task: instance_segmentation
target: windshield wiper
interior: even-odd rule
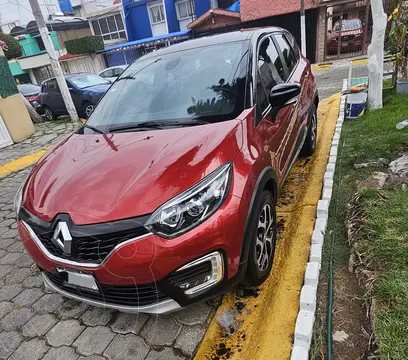
[[[90,129],[97,133],[101,134],[105,134],[104,132],[90,125],[86,124],[84,124],[83,127]]]
[[[163,127],[163,124],[158,123],[149,121],[149,122],[134,123],[123,125],[113,126],[107,129],[107,132],[111,132],[109,133],[116,132],[133,130],[154,129],[159,129]]]
[[[134,123],[128,124],[123,125],[113,126],[107,129],[107,132],[118,132],[122,131],[141,130],[158,129],[162,129],[166,127],[191,126],[208,124],[208,122],[203,120],[197,119],[190,119],[182,121],[166,121],[158,122],[150,121],[138,123]]]

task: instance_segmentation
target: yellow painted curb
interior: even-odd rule
[[[52,145],[38,151],[24,156],[0,166],[0,179],[5,177],[11,174],[24,169],[35,164],[52,146]]]
[[[353,65],[359,65],[368,64],[368,59],[356,59],[358,60],[353,60],[351,61]]]
[[[320,65],[312,65],[312,71],[316,71],[321,70],[329,69],[334,65],[330,64],[324,64]]]
[[[240,297],[239,293],[232,291],[225,295],[223,302],[217,311],[207,331],[195,358],[197,360],[223,359],[238,360],[254,359],[259,360],[289,359],[293,342],[293,335],[299,307],[300,290],[303,284],[304,273],[309,254],[311,237],[314,227],[318,202],[321,196],[323,180],[339,110],[341,95],[337,94],[319,104],[318,144],[315,155],[310,159],[299,159],[289,177],[278,203],[278,240],[272,273],[268,280],[262,285],[258,296]],[[216,320],[223,314],[230,309],[238,309],[238,317],[242,324],[231,337],[225,337]]]

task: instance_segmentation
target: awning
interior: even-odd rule
[[[116,45],[106,47],[104,50],[98,52],[101,53],[113,51],[120,50],[129,47],[133,47],[135,46],[148,44],[155,43],[166,40],[175,40],[179,38],[188,37],[190,36],[190,30],[185,30],[187,31],[183,31],[175,32],[158,36],[141,39],[142,40],[132,41]]]
[[[236,2],[231,5],[231,6],[226,9],[227,10],[236,12],[240,12],[240,1],[236,1]]]

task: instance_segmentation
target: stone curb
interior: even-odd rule
[[[310,347],[312,339],[317,300],[317,291],[322,258],[322,250],[324,242],[324,236],[326,231],[328,219],[330,203],[332,197],[333,187],[333,179],[336,166],[339,143],[342,127],[345,117],[346,97],[344,94],[341,99],[338,119],[332,141],[332,145],[329,159],[324,176],[322,196],[318,203],[317,210],[317,216],[314,230],[311,239],[311,245],[309,259],[305,272],[304,284],[301,290],[300,297],[300,307],[297,318],[295,327],[293,348],[291,354],[291,360],[308,360]],[[343,82],[343,91],[347,90],[347,78]]]

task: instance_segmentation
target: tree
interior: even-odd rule
[[[385,32],[387,25],[387,15],[384,13],[382,0],[371,0],[372,13],[373,19],[373,30],[372,41],[368,48],[368,61],[369,81],[368,102],[369,108],[373,110],[382,108],[383,104],[382,92],[383,90],[383,78],[384,56],[384,46]]]
[[[7,34],[1,33],[0,34],[0,40],[4,41],[5,42],[7,46],[7,50],[5,51],[5,55],[7,59],[11,59],[19,57],[22,55],[22,51],[21,47],[18,42],[14,37]]]

